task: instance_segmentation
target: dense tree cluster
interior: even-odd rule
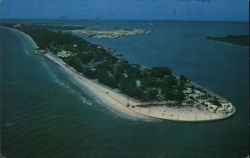
[[[40,48],[45,49],[56,54],[59,51],[63,50],[72,52],[75,55],[62,58],[67,64],[75,68],[79,72],[92,79],[97,79],[101,83],[113,88],[116,88],[131,97],[136,98],[142,101],[171,100],[175,100],[182,101],[185,96],[183,92],[187,79],[183,76],[178,78],[172,74],[172,70],[167,67],[145,67],[135,64],[131,64],[121,56],[115,54],[104,49],[103,47],[89,43],[81,38],[75,36],[67,33],[50,31],[37,26],[30,26],[24,25],[19,29],[30,35],[37,43]]]

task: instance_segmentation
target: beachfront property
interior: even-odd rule
[[[140,80],[136,80],[136,87],[140,87],[141,85],[141,81]]]
[[[14,24],[14,28],[21,28],[23,26],[19,23],[18,22],[15,26]]]
[[[46,53],[46,50],[39,48],[35,48],[34,51],[35,54],[42,54]]]
[[[59,57],[65,58],[75,55],[73,53],[69,51],[62,50],[58,52],[57,53],[58,58]]]

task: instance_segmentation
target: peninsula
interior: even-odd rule
[[[92,38],[105,38],[109,39],[113,38],[117,38],[125,36],[135,35],[144,34],[150,33],[150,30],[138,29],[114,29],[110,30],[92,29],[82,29],[80,30],[67,30],[63,32],[65,32],[74,34],[79,35],[85,35]]]
[[[249,47],[249,35],[226,35],[228,36],[218,37],[214,37],[210,36],[206,37],[208,40],[212,40],[226,43],[237,45],[241,46],[245,46]]]
[[[166,67],[147,67],[135,64],[131,64],[124,58],[114,52],[111,52],[99,45],[95,45],[69,33],[51,31],[32,25],[15,25],[15,28],[31,36],[38,46],[33,52],[37,54],[43,54],[49,59],[59,65],[72,82],[79,86],[79,88],[86,90],[97,99],[106,105],[128,116],[133,116],[139,118],[143,118],[147,117],[170,120],[183,121],[206,121],[222,119],[226,118],[232,115],[236,112],[236,108],[227,100],[192,82],[184,76],[175,76],[170,68]]]

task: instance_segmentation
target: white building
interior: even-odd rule
[[[188,89],[183,90],[183,93],[187,94],[192,93],[192,89],[190,88],[186,88]]]
[[[190,93],[192,94],[188,94],[188,96],[196,99],[196,98],[200,97],[200,95],[195,93]]]
[[[59,57],[68,57],[72,56],[72,53],[69,51],[61,50],[63,51],[58,52],[57,55]]]
[[[138,80],[136,82],[136,87],[141,87],[141,82],[142,81]]]

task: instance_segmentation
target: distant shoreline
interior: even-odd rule
[[[31,37],[27,34],[23,32],[16,29],[3,26],[0,25],[0,29],[2,26],[2,28],[7,29],[11,31],[14,31],[21,34],[22,35],[26,38],[29,39],[30,43],[31,41],[32,46],[34,49],[38,48],[38,46],[34,40],[31,38],[33,37]]]
[[[230,44],[228,45],[236,46],[249,47],[249,35],[228,35],[226,36],[209,36],[205,38],[208,40],[212,40],[217,42],[221,42],[225,44]]]
[[[86,29],[67,30],[64,31],[64,32],[73,34],[74,35],[82,35],[90,37],[88,38],[105,39],[111,39],[118,38],[122,37],[135,35],[146,34],[150,33],[150,30],[140,29],[123,29],[119,28],[115,29],[114,28],[110,30],[106,29],[88,29],[84,28]]]
[[[236,109],[233,110],[233,113],[230,113],[223,115],[219,113],[210,112],[205,109],[200,109],[196,107],[185,107],[179,108],[168,106],[168,103],[165,102],[166,106],[153,106],[155,107],[148,106],[142,107],[139,105],[146,104],[151,104],[149,103],[143,103],[139,101],[134,99],[130,99],[126,96],[114,90],[92,80],[85,78],[82,74],[78,73],[75,69],[69,66],[63,61],[54,55],[46,52],[45,56],[56,64],[57,64],[63,69],[65,73],[73,83],[77,83],[77,84],[81,90],[87,89],[90,92],[99,100],[106,105],[117,111],[121,112],[127,116],[137,118],[143,119],[152,118],[168,120],[180,121],[185,122],[192,122],[211,121],[215,120],[224,119],[228,117],[233,115],[236,111]],[[34,42],[34,40],[30,36],[25,33],[21,33],[24,35]],[[16,29],[11,29],[16,31]]]
[[[225,21],[213,20],[176,20],[170,19],[172,20],[160,19],[153,19],[155,20],[150,19],[144,20],[146,19],[83,19],[57,19],[59,18],[51,19],[44,18],[40,19],[27,19],[9,18],[2,18],[1,21],[4,22],[14,22],[31,21],[134,21],[151,22],[189,22],[212,23],[244,23],[248,24],[250,22],[248,21],[229,21],[223,20]]]

